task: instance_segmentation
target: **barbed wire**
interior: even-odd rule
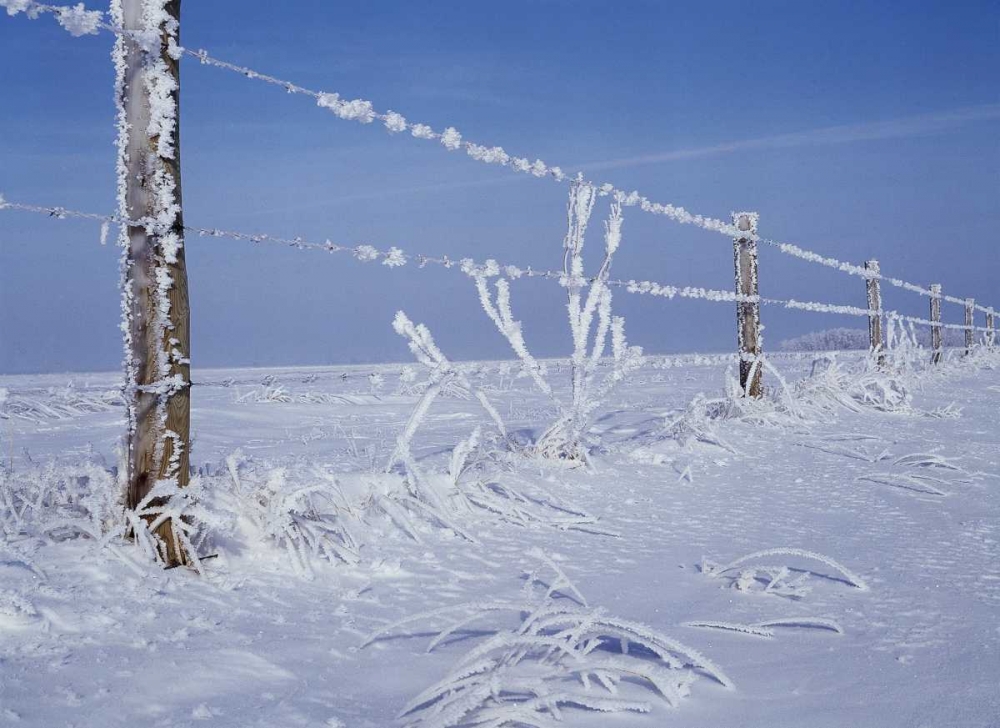
[[[486,146],[466,140],[455,127],[449,126],[442,132],[436,131],[428,124],[411,122],[395,111],[376,111],[371,101],[363,99],[343,100],[339,93],[319,91],[215,57],[203,49],[189,49],[171,41],[167,52],[176,59],[185,56],[197,59],[200,63],[225,70],[284,89],[288,93],[314,98],[320,107],[329,109],[339,118],[364,124],[381,121],[388,132],[394,134],[408,131],[413,138],[438,141],[449,151],[464,149],[469,157],[483,163],[499,165],[515,172],[562,182],[582,179],[582,174],[570,174],[539,159],[511,156],[500,146]],[[865,279],[875,279],[922,296],[966,306],[965,299],[939,293],[928,288],[870,270],[864,267],[810,251],[796,245],[741,231],[734,225],[719,219],[692,213],[680,206],[652,201],[638,192],[622,190],[610,183],[590,182],[601,196],[619,195],[626,206],[637,206],[645,212],[663,216],[682,224],[688,224],[735,238],[750,239],[774,248],[781,253]],[[143,46],[160,45],[159,35],[128,30],[105,20],[103,11],[85,9],[82,3],[72,7],[38,3],[31,0],[0,0],[0,5],[13,15],[20,11],[33,18],[45,13],[55,15],[58,21],[74,35],[94,34],[99,29],[130,38]],[[973,303],[974,310],[991,314],[992,309]]]
[[[491,259],[481,263],[470,258],[454,259],[447,256],[436,256],[407,252],[397,247],[381,249],[369,244],[341,245],[328,240],[321,243],[298,237],[291,238],[274,235],[186,225],[184,230],[200,237],[219,238],[329,253],[347,253],[360,262],[379,261],[388,268],[402,267],[414,260],[420,270],[432,264],[447,269],[457,268],[470,277],[504,277],[514,280],[522,277],[555,280],[565,286],[571,278],[563,271],[534,269],[530,266],[503,264]],[[650,281],[611,279],[604,282],[609,286],[634,294],[655,296],[670,300],[677,297],[729,303],[755,303],[795,310],[870,318],[875,316],[892,315],[917,324],[966,330],[964,325],[939,323],[882,310],[874,311],[866,308],[828,303],[743,295],[728,291],[701,287],[668,285]],[[101,240],[107,237],[106,226],[111,224],[138,227],[149,227],[146,221],[125,219],[118,215],[104,215],[57,206],[43,206],[11,201],[0,194],[0,210],[13,210],[42,215],[57,219],[78,219],[102,223]],[[971,326],[972,330],[989,331],[987,327]],[[589,284],[593,279],[583,279],[580,284]]]

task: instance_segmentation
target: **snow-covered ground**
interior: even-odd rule
[[[403,478],[383,467],[418,397],[398,367],[195,371],[193,454],[205,505],[219,521],[202,547],[205,574],[155,568],[133,544],[75,536],[99,521],[103,493],[113,488],[99,465],[113,466],[122,425],[116,375],[6,376],[2,447],[6,468],[0,491],[0,726],[341,726],[446,725],[446,711],[466,700],[480,718],[514,719],[513,706],[490,697],[535,691],[535,707],[558,701],[564,726],[996,726],[1000,715],[1000,361],[985,356],[962,365],[957,356],[940,370],[910,376],[911,402],[846,399],[803,385],[796,401],[718,416],[696,396],[722,397],[725,365],[709,362],[664,368],[655,361],[635,374],[596,419],[591,468],[567,469],[489,449],[487,419],[475,399],[439,397],[413,439],[414,452],[431,490],[448,504],[449,523],[397,495]],[[526,439],[554,418],[553,407],[510,367],[491,365],[470,376],[493,400],[515,438]],[[301,529],[337,547],[326,554],[290,555],[279,538],[292,510]],[[778,357],[773,362],[791,382],[811,374],[812,358]],[[480,425],[484,441],[453,466],[453,450]],[[447,677],[442,694],[398,718],[410,701]],[[650,713],[587,710],[591,708],[647,708]],[[748,554],[780,550],[726,566]],[[549,726],[550,712],[530,718]]]

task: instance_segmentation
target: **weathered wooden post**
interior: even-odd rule
[[[171,41],[179,41],[180,0],[114,0],[111,5],[115,21],[137,36],[118,36],[115,57],[120,108],[119,183],[124,192],[120,214],[134,223],[123,234],[124,260],[123,301],[129,426],[126,503],[135,509],[159,481],[171,481],[184,488],[189,480],[190,406],[190,355],[189,310],[182,211],[179,124],[179,66],[168,50]],[[169,519],[157,528],[164,560],[169,565],[188,563],[188,555],[174,537]],[[148,39],[161,39],[151,49]]]
[[[975,333],[974,322],[975,302],[973,298],[967,298],[965,302],[965,336],[966,356],[971,355],[975,345]]]
[[[757,233],[758,214],[754,212],[732,213],[732,221],[737,230],[748,235],[734,238],[734,251],[736,292],[741,298],[737,303],[737,327],[740,362],[740,383],[745,396],[760,397],[763,392],[761,360],[762,344],[759,294]]]
[[[882,307],[880,287],[880,269],[879,262],[873,259],[865,262],[865,269],[871,275],[866,280],[869,317],[870,353],[877,365],[881,366],[885,363],[884,340],[882,321]]]
[[[930,287],[931,294],[930,307],[931,333],[932,364],[936,364],[940,363],[942,356],[941,306],[941,284],[932,284]]]
[[[988,348],[992,349],[995,344],[995,318],[994,311],[991,307],[986,313],[986,341]]]

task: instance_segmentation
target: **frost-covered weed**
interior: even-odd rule
[[[530,482],[519,482],[513,474],[497,477],[498,462],[492,457],[497,443],[484,439],[479,428],[454,448],[446,473],[426,472],[409,457],[401,473],[380,466],[353,473],[334,472],[318,464],[301,462],[278,466],[252,460],[239,451],[227,458],[225,476],[205,479],[214,511],[229,512],[238,518],[235,527],[224,523],[216,541],[240,551],[239,543],[272,543],[285,554],[294,573],[311,578],[319,562],[358,565],[369,548],[377,551],[379,542],[392,532],[420,542],[435,529],[446,531],[473,542],[472,525],[485,519],[506,521],[524,527],[538,526],[613,535],[599,526],[598,519],[550,494]]]
[[[603,261],[595,276],[585,276],[583,256],[585,234],[598,192],[592,185],[578,180],[572,185],[567,209],[568,229],[564,242],[564,268],[561,283],[567,290],[567,311],[573,343],[571,362],[571,393],[569,401],[562,401],[555,395],[546,375],[546,368],[533,357],[524,340],[521,322],[515,319],[511,308],[509,282],[500,276],[495,284],[495,296],[489,289],[488,280],[501,274],[499,265],[490,260],[484,266],[464,265],[464,270],[475,280],[481,303],[488,316],[508,342],[522,363],[522,371],[532,378],[539,390],[553,401],[559,411],[556,421],[545,430],[528,451],[542,458],[576,464],[587,463],[589,447],[584,438],[594,413],[618,385],[643,362],[642,348],[627,345],[624,318],[612,316],[609,280],[611,265],[622,238],[622,195],[614,195],[604,233],[605,247]],[[611,338],[611,370],[602,378],[597,378],[597,371]]]
[[[948,492],[941,488],[971,482],[972,475],[946,458],[933,453],[914,453],[893,459],[891,470],[871,473],[858,477],[855,481],[880,484],[928,495],[939,496],[947,496]]]
[[[306,482],[289,482],[289,471],[284,468],[257,468],[239,450],[226,459],[231,499],[223,498],[246,523],[252,524],[250,538],[271,540],[285,551],[294,570],[300,575],[313,576],[313,559],[318,558],[354,565],[359,561],[359,542],[348,522],[350,514],[364,511],[365,505],[360,500],[352,503],[329,474],[317,468],[309,471]]]
[[[111,390],[99,392],[81,392],[71,385],[58,389],[51,389],[47,392],[29,393],[8,393],[6,400],[0,413],[0,419],[14,418],[37,423],[49,420],[63,420],[90,413],[105,412],[124,406],[125,402],[120,392]]]
[[[701,572],[711,577],[726,579],[731,587],[741,592],[758,592],[801,600],[812,588],[805,583],[813,571],[797,569],[784,564],[766,564],[761,560],[780,556],[821,563],[833,569],[836,574],[834,578],[862,591],[868,591],[869,587],[864,580],[833,559],[818,553],[796,548],[774,548],[746,554],[722,566],[705,558],[699,566]]]
[[[6,537],[25,536],[46,536],[58,539],[83,533],[103,535],[112,529],[120,519],[120,506],[117,501],[117,482],[114,474],[96,459],[87,459],[75,463],[51,462],[44,464],[27,463],[16,470],[8,467],[0,468],[0,533]]]
[[[375,394],[338,394],[326,392],[309,391],[303,392],[292,392],[284,385],[274,383],[252,388],[245,392],[236,389],[233,401],[237,404],[315,404],[322,405],[349,404],[353,405],[366,404],[380,400],[379,396]]]
[[[765,620],[749,624],[714,621],[692,621],[683,623],[682,626],[735,632],[768,639],[774,636],[774,627],[783,627],[827,630],[843,635],[844,630],[836,621],[826,618],[818,618],[802,617],[800,618],[782,618],[770,620]]]
[[[536,554],[554,574],[543,581],[536,572],[529,573],[521,602],[481,602],[457,605],[412,616],[384,628],[369,637],[365,644],[392,637],[403,627],[443,624],[427,648],[430,652],[468,634],[470,625],[506,613],[518,616],[519,623],[510,628],[489,630],[480,643],[456,662],[448,676],[410,700],[399,716],[412,728],[448,728],[456,726],[553,726],[564,720],[573,709],[606,713],[652,712],[653,704],[642,698],[641,688],[656,694],[672,708],[680,704],[698,678],[705,675],[726,688],[734,687],[730,679],[704,655],[647,626],[611,617],[604,610],[591,607],[561,569],[542,554]]]
[[[725,371],[725,397],[710,399],[699,393],[682,414],[666,424],[660,436],[686,443],[692,440],[708,442],[732,451],[718,433],[717,421],[732,420],[772,426],[785,426],[799,422],[821,420],[840,408],[857,413],[867,409],[886,412],[913,413],[911,392],[906,376],[881,368],[869,357],[856,364],[845,365],[832,354],[819,356],[814,362],[810,374],[799,381],[789,382],[765,356],[758,359],[775,384],[765,389],[761,398],[745,398],[732,369]]]
[[[116,473],[96,459],[89,458],[75,462],[53,461],[42,465],[29,463],[14,470],[10,468],[0,469],[0,542],[29,539],[42,543],[49,541],[56,542],[81,537],[92,543],[96,550],[113,556],[137,573],[145,573],[134,557],[134,544],[128,543],[131,534],[147,557],[157,561],[161,545],[155,535],[147,531],[147,522],[123,506],[120,499],[122,486]]]

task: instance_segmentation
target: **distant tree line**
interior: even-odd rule
[[[869,335],[867,329],[859,329],[840,327],[811,333],[784,340],[779,344],[779,348],[784,351],[863,350],[869,348]],[[944,329],[943,334],[943,342],[945,346],[964,346],[964,331],[956,329]],[[922,346],[930,348],[930,328],[921,327],[916,330],[917,341]]]

